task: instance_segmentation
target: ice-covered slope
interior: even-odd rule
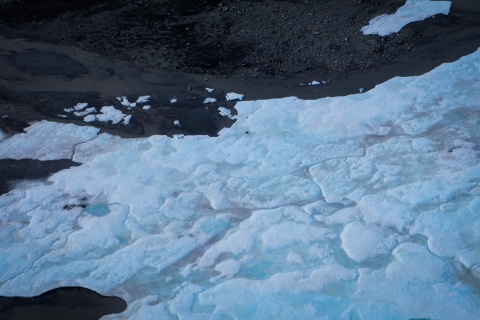
[[[383,36],[398,32],[406,25],[412,22],[425,20],[427,18],[439,14],[443,14],[448,15],[451,5],[451,1],[412,0],[407,0],[404,6],[400,7],[394,14],[390,15],[384,14],[376,17],[369,21],[369,25],[362,28],[361,30],[365,35],[370,34],[376,34]]]
[[[130,305],[123,314],[109,317],[119,319],[169,319],[397,319],[420,318],[451,319],[479,319],[480,247],[480,129],[480,50],[454,63],[445,64],[422,76],[392,79],[363,94],[309,101],[292,98],[237,103],[238,121],[229,129],[224,129],[218,138],[188,136],[183,139],[173,139],[163,136],[125,140],[105,134],[76,145],[73,160],[84,163],[51,176],[48,184],[35,183],[0,197],[0,295],[35,295],[57,286],[84,286],[108,295],[121,295]],[[49,123],[38,124],[38,130],[52,128]]]

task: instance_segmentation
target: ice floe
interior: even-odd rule
[[[150,97],[151,96],[148,95],[144,96],[140,96],[136,101],[136,103],[144,103],[149,101]]]
[[[207,98],[204,100],[204,104],[211,103],[213,103],[217,101],[215,98]]]
[[[231,93],[227,93],[226,98],[227,101],[236,100],[242,100],[244,96],[244,95],[233,92],[229,92]]]
[[[214,89],[212,88],[207,88],[209,87],[205,88],[206,91],[210,93],[213,93]]]
[[[398,32],[406,25],[412,22],[421,21],[429,17],[439,14],[448,15],[451,5],[451,1],[412,0],[407,0],[404,5],[397,10],[398,11],[391,15],[384,14],[376,17],[369,21],[369,25],[361,28],[361,30],[365,35],[370,34],[376,34],[383,36]]]
[[[174,135],[175,140],[163,135],[124,140],[88,127],[46,122],[35,123],[24,132],[0,141],[0,154],[34,158],[70,158],[83,164],[56,173],[45,182],[25,184],[0,197],[0,295],[35,295],[58,286],[85,286],[106,295],[120,295],[128,301],[128,309],[122,314],[108,316],[104,319],[259,319],[479,319],[480,299],[476,284],[480,279],[480,170],[478,116],[480,109],[480,49],[472,54],[417,77],[396,77],[362,94],[314,100],[289,98],[237,102],[237,120],[231,127],[220,131],[218,137]]]
[[[151,108],[151,106],[149,105],[144,105],[143,108],[145,110],[147,110]]]
[[[177,101],[177,99],[173,98],[175,99],[171,99],[170,102],[171,103],[176,103]]]
[[[174,123],[174,125],[179,126],[180,126],[180,124],[179,120],[175,120]]]
[[[219,107],[218,109],[220,114],[223,116],[226,116],[230,118],[231,119],[236,119],[236,117],[234,116],[232,116],[231,111],[228,109],[223,107]]]

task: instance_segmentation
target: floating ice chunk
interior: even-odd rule
[[[65,108],[64,111],[67,112],[71,112],[75,110],[74,108]]]
[[[228,93],[227,93],[226,97],[227,101],[236,100],[242,100],[244,96],[244,95],[232,92]]]
[[[207,98],[204,100],[204,104],[211,103],[213,103],[217,101],[215,98]]]
[[[313,81],[307,84],[311,86],[319,85],[322,83],[317,81]]]
[[[88,103],[78,103],[75,107],[74,105],[74,109],[78,111],[79,110],[81,110],[88,106]]]
[[[8,115],[3,115],[2,118],[8,118]]]
[[[234,116],[232,116],[231,111],[228,109],[223,107],[219,107],[218,109],[220,114],[223,116],[226,116],[230,118],[231,119],[236,119],[236,117]]]
[[[96,115],[96,120],[104,122],[110,121],[114,124],[118,124],[117,123],[124,119],[125,115],[121,111],[116,109],[112,106],[105,106],[100,110],[101,114]]]
[[[130,106],[128,106],[132,108],[136,107],[136,103],[130,103]]]
[[[136,103],[144,103],[149,101],[150,97],[151,96],[148,95],[144,96],[140,96],[136,101]]]
[[[75,115],[81,117],[79,116],[84,116],[93,112],[96,112],[97,111],[95,107],[90,107],[92,108],[88,108],[83,111],[79,112],[78,111],[74,112]]]
[[[362,93],[363,93],[364,89],[365,88],[359,88],[359,92]]]
[[[329,82],[327,81],[322,81],[322,84],[327,84]]]
[[[132,116],[133,115],[128,115],[124,117],[124,122],[123,120],[124,125],[128,125]]]
[[[397,10],[397,12],[392,15],[384,14],[376,17],[369,21],[369,25],[360,28],[364,35],[371,34],[376,34],[383,36],[398,32],[406,25],[412,22],[424,20],[429,17],[438,14],[448,15],[451,5],[451,1],[441,1],[419,0],[407,0],[404,5]]]
[[[213,93],[214,89],[212,88],[205,88],[206,91],[210,93]]]
[[[96,120],[96,116],[94,115],[87,115],[84,119],[85,122],[92,122]]]
[[[56,115],[59,117],[66,118],[68,117],[65,115],[60,114]],[[2,117],[3,118],[6,116]]]
[[[99,129],[88,126],[78,126],[71,124],[65,124],[50,122],[43,120],[23,129],[27,132],[17,134],[0,142],[0,159],[32,159],[45,160],[70,159],[73,152],[73,146],[79,143],[88,141],[96,137]]]
[[[125,96],[120,97],[122,98],[121,104],[124,106],[129,107],[131,104]]]
[[[146,105],[142,107],[144,108],[142,109],[147,110],[151,108],[151,106],[150,105]]]
[[[179,120],[175,120],[174,123],[174,125],[179,126],[180,126],[180,124]]]

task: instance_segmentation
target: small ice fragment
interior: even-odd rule
[[[84,119],[85,122],[92,122],[96,120],[96,116],[94,115],[87,115]]]
[[[213,103],[217,101],[215,98],[206,98],[204,102],[204,104],[209,103]]]
[[[212,88],[205,88],[207,92],[208,91],[209,93],[213,93],[214,89]]]
[[[361,94],[364,90],[364,88],[360,88],[359,91]]]
[[[179,126],[180,126],[180,124],[179,120],[175,120],[174,123],[174,125]]]
[[[67,112],[71,112],[75,110],[74,108],[65,108],[64,111]]]
[[[8,115],[4,115],[4,116],[1,117],[3,118],[8,118]],[[61,115],[57,115],[60,116],[66,117],[67,116]]]
[[[122,100],[122,98],[120,97],[116,97],[117,100],[121,102]]]
[[[142,109],[147,110],[151,108],[151,106],[150,105],[146,105],[142,107],[144,108]]]
[[[316,85],[320,85],[321,83],[317,81],[313,81],[308,84],[309,85],[313,85],[311,86]]]
[[[220,114],[223,116],[226,116],[230,118],[231,119],[236,119],[236,117],[231,115],[231,111],[230,110],[223,107],[219,107],[218,109]]]
[[[170,103],[176,103],[177,101],[177,99],[175,98],[173,99],[172,100],[171,98]]]
[[[132,107],[136,107],[136,103],[132,103],[131,102],[130,107],[134,108]]]
[[[305,86],[305,84],[304,83],[300,83],[300,86]]]
[[[124,95],[122,98],[121,104],[124,106],[128,106],[126,107],[130,106],[130,102],[128,100]]]
[[[136,103],[143,103],[148,102],[148,101],[150,98],[150,96],[146,95],[148,96],[141,96],[137,99]]]
[[[88,103],[78,103],[75,107],[74,105],[74,109],[78,111],[79,110],[81,110],[88,106]]]
[[[79,116],[84,116],[93,112],[96,112],[97,111],[95,107],[90,107],[92,108],[88,108],[83,111],[79,112],[78,111],[74,112],[75,115],[81,117]]]
[[[173,137],[177,139],[183,139],[184,138],[184,134],[174,134]]]
[[[59,114],[56,116],[60,117],[65,118],[68,116]],[[5,116],[1,118],[7,117]]]
[[[325,81],[322,81],[322,84],[327,84],[329,82]]]
[[[124,125],[125,125],[129,124],[130,118],[131,120],[132,115],[128,115],[124,117],[124,122],[123,120]]]
[[[244,95],[232,92],[231,92],[226,95],[226,99],[229,101],[234,100],[242,100],[244,96]]]

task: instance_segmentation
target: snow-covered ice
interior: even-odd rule
[[[179,120],[175,120],[174,123],[174,125],[179,126],[180,126],[180,124]]]
[[[407,0],[404,5],[397,10],[398,11],[391,15],[384,14],[376,17],[369,21],[369,25],[360,28],[364,35],[371,34],[376,34],[383,36],[398,32],[406,25],[412,22],[425,20],[427,18],[439,14],[448,15],[451,5],[451,1],[412,0]]]
[[[46,183],[38,182],[22,185],[0,198],[0,295],[32,296],[59,286],[85,286],[106,295],[119,295],[128,301],[127,311],[104,319],[480,319],[480,295],[476,284],[480,281],[480,133],[478,129],[480,108],[480,50],[418,77],[394,78],[362,94],[305,101],[294,97],[236,103],[237,121],[214,137],[181,135],[126,139],[98,133],[98,129],[42,121],[27,128],[27,133],[8,137],[0,142],[0,154],[36,158],[70,158],[83,164],[55,173]]]
[[[212,88],[207,88],[209,87],[205,88],[206,91],[210,93],[213,93],[214,89]]]
[[[170,102],[172,103],[176,103],[177,101],[177,99],[173,98],[175,99],[171,99]]]
[[[238,100],[242,100],[244,96],[244,95],[233,92],[229,92],[231,93],[227,93],[226,98],[227,101]]]
[[[47,160],[70,159],[76,145],[96,138],[99,129],[87,126],[77,126],[73,124],[65,124],[50,122],[43,120],[23,129],[27,132],[15,135],[0,142],[0,159],[30,159]]]
[[[144,105],[143,108],[145,110],[147,110],[151,108],[151,106],[149,105]]]

